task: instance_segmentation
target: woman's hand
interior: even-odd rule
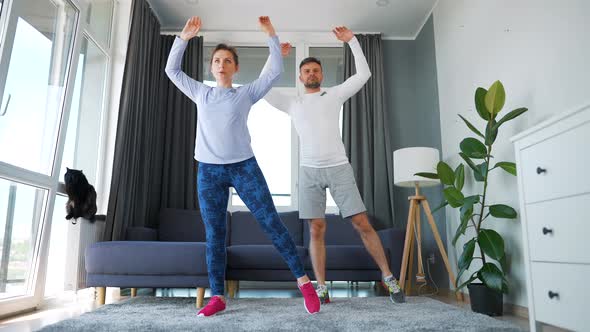
[[[270,37],[274,36],[276,33],[274,28],[268,16],[260,16],[259,19],[259,23],[263,32],[267,33]]]
[[[194,16],[193,15],[187,22],[180,35],[180,38],[186,41],[188,41],[194,37],[196,36],[200,29],[201,25],[201,21],[200,17]]]

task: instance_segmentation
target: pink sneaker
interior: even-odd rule
[[[304,299],[304,305],[308,313],[314,314],[320,311],[320,301],[316,292],[311,282],[309,282],[302,284],[298,284],[298,286],[303,295]]]
[[[226,309],[226,304],[217,296],[213,296],[205,307],[198,312],[197,316],[211,316],[216,314]]]

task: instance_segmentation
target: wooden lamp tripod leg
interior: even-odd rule
[[[423,205],[427,218],[433,233],[435,239],[442,257],[450,279],[456,289],[456,280],[451,268],[446,251],[443,244],[439,233],[433,217],[428,203],[425,199]],[[462,302],[463,298],[461,292],[456,292],[457,300]]]
[[[414,228],[414,219],[416,204],[414,200],[411,200],[410,205],[408,216],[404,246],[399,282],[402,290],[405,290],[406,275],[407,271],[410,253],[410,248],[411,244],[410,242],[413,236]]]

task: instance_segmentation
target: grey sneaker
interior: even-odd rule
[[[326,304],[330,303],[330,300],[328,288],[324,285],[318,285],[316,292],[320,300],[321,304]]]
[[[405,301],[405,295],[403,291],[402,291],[398,282],[393,276],[390,277],[383,280],[384,283],[387,287],[389,291],[390,295],[390,300],[394,303],[404,303]]]

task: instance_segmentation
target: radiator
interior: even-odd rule
[[[83,218],[78,218],[77,223],[68,225],[67,246],[67,254],[65,271],[64,288],[65,291],[71,290],[75,291],[86,288],[85,252],[87,247],[94,243],[101,241],[105,226],[105,217],[97,214],[95,223]]]

